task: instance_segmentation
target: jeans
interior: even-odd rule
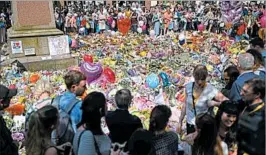
[[[132,32],[135,33],[137,32],[137,24],[132,24],[131,29]]]

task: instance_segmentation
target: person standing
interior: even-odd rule
[[[71,20],[70,22],[71,18],[71,13],[67,13],[66,17],[65,18],[65,33],[67,34],[71,32]]]
[[[6,123],[2,115],[3,114],[3,110],[9,107],[12,97],[16,96],[17,92],[17,90],[15,89],[9,89],[3,85],[0,85],[0,154],[3,155],[18,155],[18,148],[14,142],[12,138],[10,130],[7,128]]]
[[[213,86],[205,81],[208,75],[207,67],[202,65],[198,65],[194,68],[193,75],[195,82],[191,82],[187,84],[185,88],[186,94],[186,100],[185,98],[186,103],[183,105],[181,114],[178,127],[178,132],[181,132],[181,129],[183,121],[185,115],[187,115],[187,134],[193,133],[196,131],[195,128],[195,122],[197,115],[210,111],[212,107],[217,106],[219,106],[221,102],[227,100],[227,98]]]
[[[168,6],[164,14],[164,35],[166,35],[171,21],[172,19],[172,14],[169,7]]]
[[[253,68],[255,64],[254,61],[254,57],[249,53],[243,53],[245,54],[240,54],[238,58],[238,68],[240,72],[240,74],[237,79],[233,84],[230,91],[229,96],[230,100],[237,101],[241,100],[241,98],[240,93],[243,86],[245,82],[253,78],[258,77],[258,75],[257,75],[253,72]]]
[[[156,155],[178,155],[178,135],[175,133],[171,131],[166,131],[166,129],[169,119],[170,118],[172,114],[171,110],[168,106],[164,105],[159,105],[154,108],[153,109],[150,116],[150,120],[149,131],[153,133],[152,148],[153,148],[151,154]]]
[[[29,131],[28,129],[25,145],[26,151],[26,155],[57,155],[61,153],[69,154],[70,149],[66,149],[67,147],[71,147],[71,143],[66,143],[59,146],[54,146],[56,145],[52,144],[51,137],[52,131],[57,127],[59,116],[58,110],[54,106],[50,105],[48,105],[41,108],[35,112],[30,116],[29,125]]]
[[[137,17],[138,18],[137,16],[139,15],[135,12],[137,11],[133,11],[131,18],[131,30],[133,33],[137,33],[138,21]]]
[[[229,97],[229,94],[233,84],[238,77],[239,76],[239,72],[236,66],[230,65],[232,66],[228,66],[224,71],[223,79],[224,79],[226,85],[225,88],[224,88],[220,91],[225,95],[223,96]]]
[[[137,117],[130,114],[128,110],[133,98],[129,89],[122,89],[117,92],[115,96],[115,100],[117,107],[116,111],[110,112],[106,115],[106,122],[108,127],[110,131],[110,135],[109,135],[112,141],[112,143],[117,143],[121,145],[125,144],[124,145],[124,148],[120,148],[126,152],[128,151],[127,143],[133,132],[135,132],[138,128],[142,128],[142,124],[140,119]]]
[[[237,133],[237,124],[239,113],[238,109],[237,104],[231,101],[225,101],[221,103],[221,104],[215,118],[216,119],[216,123],[218,130],[218,134],[221,140],[227,144],[229,152],[234,153],[236,153],[237,147],[237,141],[236,137]]]
[[[81,107],[82,113],[82,119],[80,123],[78,125],[78,132],[75,134],[73,142],[73,150],[76,155],[109,155],[110,153],[111,145],[111,141],[108,136],[103,133],[101,126],[101,120],[106,114],[106,100],[104,94],[103,94],[99,92],[92,92],[86,96],[83,102]]]
[[[241,113],[239,118],[238,125],[237,135],[238,145],[238,155],[250,154],[255,155],[260,155],[265,154],[265,105],[264,101],[265,95],[265,81],[258,78],[254,78],[245,82],[242,89],[240,94],[242,99],[247,105]]]
[[[2,44],[6,43],[6,24],[5,15],[6,14],[2,13],[0,15],[0,44]]]
[[[66,110],[70,104],[74,103],[72,102],[77,102],[74,106],[70,112],[71,124],[74,131],[75,133],[77,130],[77,125],[81,120],[81,113],[82,113],[80,108],[82,103],[82,101],[76,98],[83,95],[86,89],[86,78],[84,74],[78,71],[72,70],[73,71],[69,71],[64,77],[64,79],[67,89],[67,90],[63,95],[59,96],[58,96],[54,99],[52,104],[56,106],[58,106],[59,109],[66,111]]]
[[[104,33],[103,32],[106,28],[106,22],[105,24],[106,20],[106,17],[104,13],[103,14],[103,10],[101,7],[99,15],[99,27],[100,33]]]
[[[196,129],[197,135],[193,143],[192,150],[192,154],[195,155],[228,155],[228,148],[226,144],[222,141],[221,140],[218,134],[218,131],[216,121],[214,117],[207,113],[203,113],[203,114],[197,116],[196,121]]]
[[[155,35],[158,36],[160,35],[160,19],[159,14],[160,16],[159,11],[159,10],[157,7],[155,11],[153,14],[152,22],[154,25],[154,27]]]

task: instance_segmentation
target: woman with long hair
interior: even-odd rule
[[[220,139],[218,135],[218,131],[215,118],[210,115],[211,114],[205,113],[200,115],[196,118],[196,125],[197,135],[194,141],[194,143],[192,147],[192,154],[195,155],[223,155],[227,153],[228,155],[227,147]]]
[[[64,146],[69,146],[72,145],[68,143],[60,146],[56,146],[52,144],[51,139],[51,134],[53,130],[57,127],[59,116],[58,110],[53,106],[52,105],[48,105],[43,107],[35,112],[30,116],[29,125],[29,129],[27,133],[26,144],[26,154],[29,155],[55,155],[59,154],[59,151],[63,151]]]
[[[178,138],[177,134],[171,131],[166,131],[166,129],[169,119],[170,118],[172,114],[171,110],[168,106],[164,105],[159,105],[154,108],[153,109],[150,116],[150,120],[149,131],[151,131],[153,133],[152,152],[151,154],[156,155],[177,155],[178,153]]]
[[[216,120],[218,131],[218,133],[222,141],[224,141],[227,145],[229,149],[232,153],[236,150],[236,134],[237,126],[238,114],[239,114],[237,105],[231,101],[224,101],[220,106],[218,111],[216,115]]]
[[[75,134],[73,142],[73,149],[75,154],[80,155],[96,155],[94,154],[103,155],[109,155],[111,147],[111,141],[109,137],[104,134],[101,127],[101,118],[105,116],[106,112],[106,101],[105,97],[102,93],[98,92],[92,92],[86,96],[83,102],[81,107],[82,111],[82,119],[78,126],[78,132]]]

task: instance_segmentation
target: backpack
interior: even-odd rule
[[[59,123],[58,127],[57,127],[55,132],[57,140],[56,143],[57,145],[61,145],[67,142],[71,142],[72,143],[74,136],[74,130],[72,126],[71,117],[70,119],[70,114],[75,105],[79,102],[81,101],[77,99],[72,100],[68,105],[65,110],[59,108],[59,103],[61,96],[60,97],[56,97],[52,103],[52,105],[57,106],[57,107],[59,110]]]

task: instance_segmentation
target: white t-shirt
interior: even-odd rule
[[[197,115],[208,112],[209,107],[208,106],[208,101],[214,100],[212,99],[217,95],[218,91],[215,87],[208,83],[207,84],[207,85],[202,92],[198,100],[195,104],[196,113]],[[192,97],[193,93],[192,86],[193,86],[193,82],[189,83],[188,83],[185,88],[186,88],[186,109],[187,123],[193,125],[195,125],[195,111],[193,107],[193,101]]]

